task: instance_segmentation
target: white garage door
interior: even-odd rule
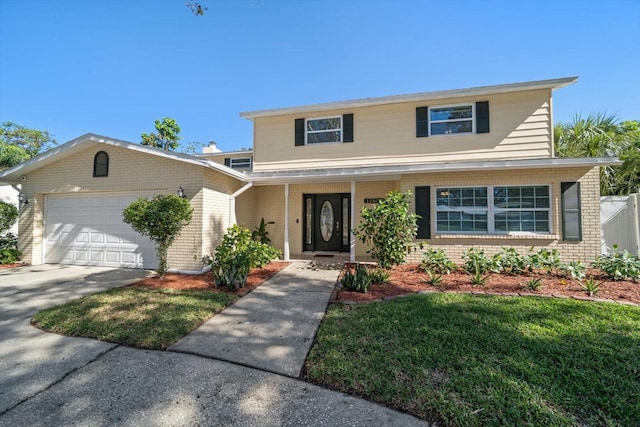
[[[138,194],[107,193],[105,194],[59,195],[47,195],[45,211],[45,262],[54,263],[139,268],[155,268],[157,264],[154,245],[151,240],[137,233],[127,224],[122,222],[122,212],[125,207],[137,198],[146,195]]]

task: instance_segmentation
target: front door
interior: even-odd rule
[[[304,250],[309,251],[327,251],[332,252],[349,251],[349,224],[350,194],[314,194],[312,195],[304,195],[304,231],[303,236],[304,242]]]

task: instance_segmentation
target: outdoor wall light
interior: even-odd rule
[[[184,191],[184,189],[180,186],[177,191],[177,193],[178,197],[182,198],[186,198]]]
[[[20,192],[18,196],[18,199],[20,206],[27,205],[28,203],[28,199],[26,195],[24,193]]]

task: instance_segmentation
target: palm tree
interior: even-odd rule
[[[558,124],[554,128],[554,136],[555,152],[558,157],[582,158],[587,157],[622,157],[632,146],[628,131],[623,125],[618,123],[617,115],[609,115],[601,113],[592,113],[585,118],[577,113],[570,122]],[[602,195],[627,194],[628,186],[624,185],[620,166],[602,166],[600,170],[600,189]]]

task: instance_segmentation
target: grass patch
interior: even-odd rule
[[[640,310],[635,307],[560,299],[478,296],[459,294],[425,294],[396,300],[356,306],[333,305],[329,309],[306,363],[306,379],[317,384],[364,397],[415,415],[426,420],[454,426],[498,425],[634,425],[640,418]]]
[[[164,289],[149,289],[133,287],[123,287],[91,295],[40,312],[31,320],[34,325],[46,331],[71,336],[86,337],[146,349],[165,349],[200,325],[205,321],[238,299],[236,295],[203,291]]]

